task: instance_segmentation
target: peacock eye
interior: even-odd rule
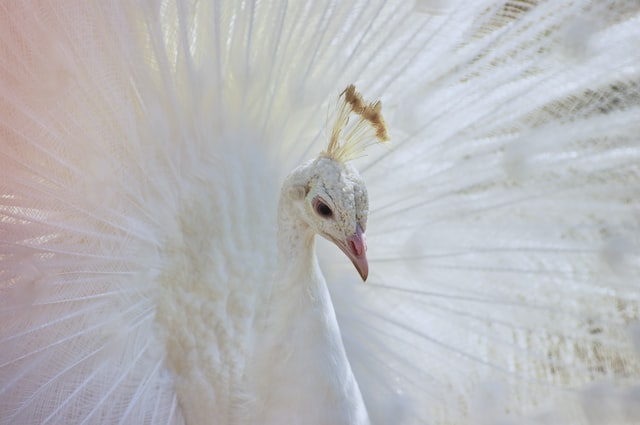
[[[315,199],[313,203],[314,209],[319,216],[325,218],[329,218],[333,216],[333,213],[330,207],[320,199]]]

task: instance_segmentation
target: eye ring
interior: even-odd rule
[[[325,218],[329,218],[333,217],[333,212],[331,208],[322,200],[318,198],[316,198],[313,202],[313,208],[317,215],[318,214],[320,217]]]

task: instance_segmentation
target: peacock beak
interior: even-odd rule
[[[363,281],[366,281],[368,274],[368,263],[366,255],[366,251],[367,249],[365,239],[365,235],[359,222],[356,227],[356,232],[351,236],[346,239],[344,243],[336,243],[352,262],[359,273]]]

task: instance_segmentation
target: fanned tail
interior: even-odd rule
[[[371,209],[367,232],[371,275],[365,286],[336,249],[322,246],[322,267],[329,282],[347,350],[374,423],[494,424],[499,423],[639,423],[638,304],[640,181],[640,8],[636,1],[594,2],[460,1],[230,2],[177,0],[158,2],[4,2],[0,11],[0,423],[179,423],[211,420],[219,405],[210,401],[206,379],[219,377],[218,403],[239,407],[244,400],[230,382],[242,369],[214,371],[191,367],[182,376],[169,347],[188,347],[193,340],[167,337],[163,330],[181,321],[161,298],[197,275],[219,283],[235,269],[250,276],[269,267],[269,256],[242,257],[235,253],[271,252],[278,182],[297,164],[322,150],[331,134],[325,119],[338,94],[353,82],[366,99],[381,99],[392,142],[369,150],[356,162],[368,184]],[[221,294],[212,312],[194,301],[198,316],[190,328],[214,322],[230,348],[186,358],[190,365],[213,365],[235,355],[234,329],[252,318],[241,295],[251,288],[244,279],[231,288],[206,287]],[[204,246],[211,254],[182,268],[171,268]],[[224,309],[238,311],[243,322],[217,321]],[[187,227],[176,218],[193,217]],[[174,235],[194,236],[186,242]]]
[[[389,130],[396,136],[389,149],[362,163],[372,198],[369,238],[372,274],[367,285],[346,291],[344,279],[332,278],[343,329],[369,408],[380,409],[381,424],[403,415],[408,423],[512,423],[543,418],[549,423],[634,423],[640,420],[636,407],[638,374],[637,291],[635,280],[639,267],[638,208],[640,85],[640,57],[633,46],[639,17],[637,5],[618,3],[607,8],[592,4],[511,2],[493,7],[464,7],[427,23],[421,30],[432,37],[414,74],[409,67],[403,76],[414,75],[407,92],[384,102],[397,108]]]

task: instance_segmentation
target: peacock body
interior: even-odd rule
[[[245,423],[500,424],[631,424],[640,423],[640,343],[638,274],[640,270],[640,4],[636,1],[365,1],[333,2],[163,0],[54,3],[32,0],[0,4],[0,424],[241,424]],[[282,217],[305,212],[301,199],[283,202],[292,176],[326,149],[340,109],[340,94],[353,82],[368,100],[381,99],[391,142],[370,147],[330,176],[360,174],[368,190],[367,254],[370,274],[365,284],[339,249],[307,232],[312,222],[282,230]]]

